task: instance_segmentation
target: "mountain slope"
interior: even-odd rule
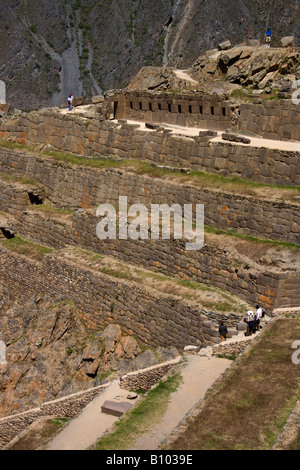
[[[274,45],[284,35],[294,35],[298,45],[300,34],[300,12],[298,0],[292,0],[287,4],[282,0],[272,0],[265,2],[258,0],[221,1],[217,0],[142,0],[19,0],[0,0],[0,78],[7,83],[7,99],[11,105],[24,109],[32,109],[36,107],[62,104],[70,91],[76,96],[88,96],[101,93],[104,89],[124,87],[143,65],[189,67],[206,50],[212,48],[225,39],[230,39],[234,45],[248,38],[263,38],[267,24],[272,25]]]

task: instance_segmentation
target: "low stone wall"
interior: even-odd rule
[[[35,155],[9,151],[0,149],[0,170],[13,175],[25,175],[32,178],[42,185],[50,202],[57,207],[72,210],[80,208],[86,209],[97,206],[102,203],[108,203],[118,206],[119,202],[119,196],[128,196],[128,204],[143,203],[147,208],[152,204],[192,204],[204,204],[205,224],[218,228],[229,229],[263,238],[267,238],[295,243],[299,243],[300,224],[299,205],[280,202],[272,202],[266,199],[234,194],[217,190],[199,188],[190,185],[179,184],[161,179],[136,175],[124,170],[111,169],[99,170],[56,162],[48,158],[41,158]]]
[[[146,391],[150,389],[170,371],[174,365],[180,361],[181,357],[179,356],[177,359],[145,369],[129,373],[120,378],[120,387],[129,390],[142,390]]]
[[[54,416],[72,418],[78,415],[85,406],[102,392],[103,392],[107,385],[100,385],[100,386],[81,392],[66,396],[59,399],[48,402],[43,403],[41,406],[41,411],[47,416]]]
[[[287,185],[300,185],[300,152],[293,152],[246,146],[207,142],[207,136],[188,137],[161,132],[138,130],[136,125],[122,124],[94,119],[89,120],[70,115],[65,116],[50,110],[28,113],[12,121],[2,121],[0,128],[0,140],[15,140],[20,143],[36,147],[40,145],[50,144],[59,150],[87,156],[139,159],[159,164],[185,168],[228,176],[233,175],[265,183]]]
[[[52,401],[43,403],[41,407],[18,414],[0,418],[0,446],[2,448],[29,426],[43,416],[49,416],[66,417],[71,418],[79,414],[82,409],[94,398],[100,394],[106,387],[106,385],[102,385],[94,388]]]
[[[246,340],[242,341],[241,341],[229,343],[224,342],[217,346],[218,347],[213,347],[213,351],[212,355],[217,356],[234,357],[244,352],[245,350],[249,345],[251,340],[244,339]]]

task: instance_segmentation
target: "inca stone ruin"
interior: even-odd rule
[[[60,107],[47,107],[27,112],[18,110],[6,103],[4,82],[0,82],[0,284],[0,386],[0,397],[6,393],[8,398],[0,400],[0,444],[4,448],[30,425],[43,417],[53,415],[73,418],[106,389],[101,374],[114,374],[126,390],[149,389],[172,369],[174,359],[188,351],[211,357],[242,355],[249,342],[245,339],[247,311],[262,307],[266,312],[265,325],[287,314],[299,319],[300,307],[300,104],[292,99],[293,85],[299,74],[299,48],[289,52],[289,65],[271,65],[262,70],[255,69],[253,60],[247,76],[240,62],[250,60],[256,49],[249,45],[226,49],[199,59],[190,70],[161,72],[159,68],[145,68],[123,89],[112,90],[87,98],[75,97],[73,110],[68,112],[66,103]],[[184,238],[122,237],[99,239],[95,231],[100,219],[96,208],[105,203],[116,209],[121,196],[127,196],[128,205],[140,204],[150,211],[153,205],[194,205],[204,205],[204,246],[199,250],[187,251]],[[228,338],[241,338],[236,344],[220,345],[219,325],[222,320],[228,327]],[[200,86],[213,74],[217,82],[207,90]],[[59,352],[60,368],[50,359],[52,347]],[[33,397],[21,398],[35,385]]]

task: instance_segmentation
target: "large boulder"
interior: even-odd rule
[[[92,103],[94,104],[103,103],[101,102],[105,101],[105,99],[103,95],[96,95],[92,97]]]
[[[122,335],[121,327],[119,325],[115,324],[110,324],[103,332],[103,338],[105,342],[106,351],[108,352],[114,350],[117,342],[119,341]]]
[[[294,47],[294,37],[292,36],[285,36],[287,37],[283,37],[280,42],[282,47]]]

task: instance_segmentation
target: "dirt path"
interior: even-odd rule
[[[150,432],[137,440],[131,450],[156,450],[164,439],[166,439],[176,427],[185,417],[188,412],[192,409],[197,402],[203,398],[206,392],[213,384],[218,377],[225,371],[232,361],[215,357],[201,357],[197,355],[187,355],[187,363],[183,368],[181,373],[183,378],[182,383],[176,392],[171,395],[167,411],[160,422],[156,424]]]
[[[130,401],[126,399],[128,391],[120,389],[117,379],[110,384],[104,392],[89,403],[79,415],[75,418],[47,445],[46,450],[84,450],[96,442],[97,439],[119,419],[118,417],[102,413],[101,408],[102,404],[107,400],[116,400],[117,397],[122,401]]]
[[[196,355],[186,355],[186,361],[182,367],[182,375],[183,379],[182,383],[176,392],[171,395],[170,402],[166,413],[160,422],[155,425],[152,431],[140,438],[135,444],[133,448],[136,449],[154,450],[163,440],[167,438],[172,431],[186,415],[191,408],[204,396],[207,390],[214,382],[226,369],[231,363],[231,361],[214,357],[209,358]],[[119,418],[101,412],[101,406],[105,400],[112,400],[131,401],[126,398],[128,392],[119,388],[118,380],[114,380],[107,388],[104,392],[87,405],[80,415],[72,420],[47,446],[45,450],[84,450],[93,445]]]

